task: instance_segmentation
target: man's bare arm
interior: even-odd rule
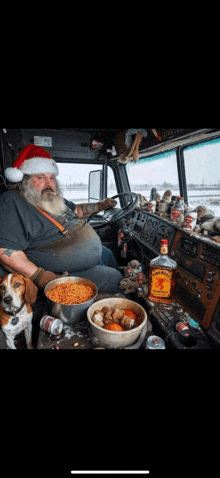
[[[0,248],[0,264],[9,272],[16,272],[22,275],[26,276],[30,278],[37,270],[38,268],[36,265],[29,261],[27,257],[23,251],[15,251],[10,249],[4,248]]]
[[[91,216],[92,214],[100,212],[100,211],[108,209],[116,206],[117,202],[117,201],[111,198],[108,198],[103,200],[96,203],[80,204],[77,205],[75,211],[74,211],[79,219],[85,218]]]

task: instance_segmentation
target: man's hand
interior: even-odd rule
[[[38,269],[34,275],[30,277],[30,278],[38,288],[39,289],[44,289],[45,286],[50,282],[58,278],[68,276],[68,274],[66,271],[65,273],[61,275],[57,275],[50,271],[47,271],[42,268],[38,268]]]
[[[116,200],[111,198],[108,198],[103,200],[98,203],[100,206],[100,211],[103,210],[104,210],[115,207],[117,205],[117,201]]]
[[[103,200],[96,203],[80,204],[77,205],[75,211],[76,214],[79,219],[85,218],[91,216],[92,214],[100,212],[100,211],[108,209],[116,206],[117,202],[117,201],[111,198],[107,198]]]

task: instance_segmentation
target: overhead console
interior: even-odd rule
[[[217,133],[219,136],[219,129],[194,129],[181,128],[177,129],[156,129],[148,130],[148,136],[142,140],[140,147],[140,152],[144,153],[144,157],[148,156],[152,154],[152,152],[157,153],[163,152],[179,146],[188,145],[195,141],[199,142],[203,140],[207,140],[216,137]]]
[[[187,128],[171,129],[165,129],[161,128],[163,129],[156,129],[148,130],[148,137],[145,141],[144,147],[145,146],[152,146],[159,143],[160,142],[162,143],[167,141],[176,139],[185,135],[187,135],[195,131],[195,130]]]
[[[30,143],[43,147],[50,153],[55,160],[65,160],[68,162],[74,159],[84,159],[93,160],[97,157],[97,152],[92,150],[90,146],[91,144],[91,133],[89,132],[74,130],[70,131],[51,129],[20,129],[22,140],[20,146],[22,147]]]
[[[170,257],[174,259],[178,264],[178,268],[176,276],[176,298],[183,306],[188,313],[206,329],[209,329],[212,323],[217,323],[218,335],[220,331],[220,289],[219,285],[220,277],[220,249],[219,245],[198,236],[193,236],[181,230],[167,221],[152,213],[141,211],[133,211],[129,221],[128,228],[136,240],[144,246],[144,250],[147,266],[152,258],[159,254],[160,248],[160,241],[163,237],[168,239]]]
[[[198,132],[204,131],[206,130],[198,130],[190,128],[162,129],[151,129],[139,130],[141,135],[144,130],[145,132],[142,138],[140,147],[140,151],[160,145],[168,142],[182,140],[189,137],[194,135]],[[125,151],[130,147],[129,144],[131,139],[131,145],[135,138],[135,132],[138,132],[138,130],[122,130],[116,134],[114,139],[114,143],[116,150],[119,155]]]

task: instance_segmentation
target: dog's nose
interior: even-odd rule
[[[12,296],[8,295],[9,296],[4,297],[4,301],[6,304],[10,304],[12,301]]]

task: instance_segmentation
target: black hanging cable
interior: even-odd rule
[[[5,172],[5,165],[4,156],[3,141],[3,131],[1,128],[0,132],[1,136],[1,152],[2,158],[3,168]]]
[[[0,178],[1,177],[3,181],[0,184],[1,187],[4,183],[4,185],[6,188],[7,190],[7,185],[5,179],[3,175],[4,175],[4,172],[6,168],[5,164],[5,160],[3,144],[3,131],[1,128],[0,132],[1,136],[0,143],[1,141],[1,153],[3,169],[3,174],[0,174]]]

